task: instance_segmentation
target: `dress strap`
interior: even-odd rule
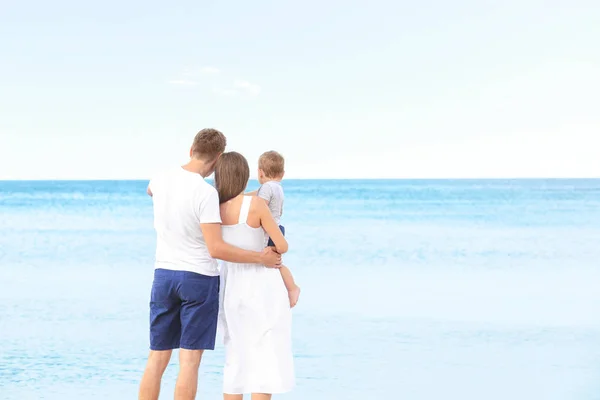
[[[238,224],[243,224],[247,222],[250,207],[252,199],[252,197],[250,196],[244,196],[243,199],[240,211],[238,222]]]

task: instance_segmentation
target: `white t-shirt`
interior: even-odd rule
[[[154,209],[154,225],[157,235],[157,242],[155,268],[187,271],[209,276],[219,276],[217,261],[210,256],[200,225],[206,223],[221,223],[218,195],[216,189],[208,183],[198,174],[177,167],[165,171],[158,175],[150,181],[149,187],[152,194]]]

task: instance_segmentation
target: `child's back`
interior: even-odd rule
[[[266,201],[271,214],[275,221],[285,235],[285,229],[280,224],[283,208],[284,194],[282,186],[279,181],[267,181],[261,185],[257,192],[257,196],[265,200]],[[270,247],[274,245],[266,232],[265,233],[265,245]]]
[[[262,198],[267,201],[268,206],[271,213],[277,224],[278,224],[279,226],[283,210],[284,194],[283,188],[281,182],[272,180],[266,182],[258,189],[257,196]]]

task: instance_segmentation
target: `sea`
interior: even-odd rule
[[[285,180],[284,224],[291,251],[283,257],[303,291],[294,312],[293,333],[297,386],[292,393],[273,397],[291,400],[335,400],[394,399],[423,400],[600,400],[600,180]],[[151,200],[145,193],[147,181],[0,181],[0,400],[135,399],[148,352],[148,309],[155,243]],[[200,372],[198,399],[220,399],[224,349],[221,345],[205,355]],[[163,379],[161,399],[172,399],[178,364],[176,352]],[[248,189],[256,189],[257,182],[251,181]]]

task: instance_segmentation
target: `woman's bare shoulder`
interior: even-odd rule
[[[220,204],[220,214],[223,225],[231,225],[236,223],[239,215],[239,207],[236,207],[235,201],[230,201]]]
[[[251,197],[251,201],[250,210],[253,211],[257,212],[261,212],[266,208],[266,204],[262,199],[255,195],[250,195],[247,197]]]
[[[255,196],[248,196],[251,197],[251,202],[249,210],[249,215],[248,222],[250,226],[254,227],[258,227],[261,225],[261,221],[263,210],[260,203],[259,198]]]

